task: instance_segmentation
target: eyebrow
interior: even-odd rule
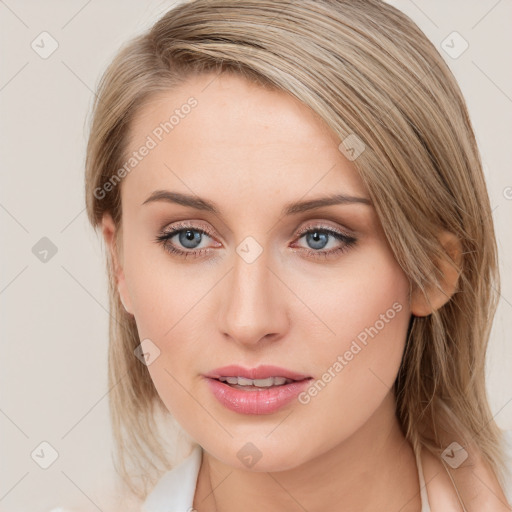
[[[282,210],[281,215],[285,216],[304,212],[327,206],[350,204],[363,204],[372,206],[371,200],[363,197],[358,197],[341,194],[334,194],[329,196],[303,201],[288,203]],[[196,196],[163,190],[156,190],[141,204],[144,205],[153,202],[163,201],[193,208],[198,210],[207,211],[216,214],[220,213],[218,208],[213,202]]]

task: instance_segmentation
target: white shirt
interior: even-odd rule
[[[142,505],[142,512],[194,512],[193,504],[196,488],[197,479],[202,459],[203,450],[200,445],[195,445],[190,455],[177,466],[163,475]],[[512,431],[504,431],[504,449],[509,473],[504,490],[507,500],[512,501]],[[419,452],[416,457],[421,497],[421,512],[431,512]]]

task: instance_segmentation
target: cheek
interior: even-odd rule
[[[171,333],[177,323],[186,317],[187,313],[193,306],[192,301],[198,302],[197,288],[201,286],[201,279],[197,279],[187,287],[179,265],[170,262],[170,257],[163,248],[150,238],[150,234],[146,233],[140,228],[126,233],[124,242],[125,252],[124,271],[127,287],[140,336],[149,338],[164,339],[167,333]],[[188,301],[187,294],[191,295]]]
[[[298,399],[303,406],[300,421],[308,424],[313,417],[321,426],[320,445],[326,449],[336,439],[346,439],[360,429],[378,409],[390,391],[396,378],[402,357],[410,315],[405,307],[397,302],[383,304],[383,317],[378,316],[365,324],[361,322],[358,327],[351,325],[351,334],[341,335],[335,345],[324,349],[321,354],[317,354],[317,377]]]
[[[170,262],[163,249],[150,247],[146,252],[147,242],[137,242],[136,237],[126,236],[125,273],[126,282],[133,308],[140,340],[151,340],[149,345],[158,355],[148,367],[151,378],[160,397],[168,409],[178,421],[190,422],[190,415],[199,414],[200,410],[194,411],[189,392],[191,379],[198,375],[204,355],[207,334],[205,331],[208,321],[205,305],[209,303],[208,292],[216,283],[213,275],[211,280],[199,269],[195,274],[190,271],[184,273],[178,264]],[[136,250],[135,247],[144,247],[144,250]]]
[[[410,315],[408,298],[409,284],[406,276],[388,252],[382,253],[374,252],[371,265],[360,260],[361,267],[352,269],[330,284],[327,292],[317,302],[318,311],[322,311],[322,318],[335,334],[323,339],[319,339],[314,352],[310,352],[310,360],[315,361],[316,379],[299,399],[304,406],[304,418],[325,416],[327,410],[330,421],[324,423],[325,439],[330,439],[329,430],[333,436],[348,436],[364,424],[379,406],[392,387],[399,368],[405,344]]]
[[[409,283],[407,277],[394,259],[391,252],[381,246],[374,246],[372,250],[362,251],[352,258],[347,259],[347,264],[326,276],[312,275],[302,280],[300,292],[306,298],[309,312],[297,309],[294,314],[296,321],[296,337],[303,340],[306,345],[310,347],[309,356],[312,361],[319,361],[327,369],[329,361],[334,362],[337,356],[349,351],[347,359],[369,360],[374,357],[379,365],[393,364],[389,357],[383,357],[387,353],[399,352],[403,349],[410,315],[409,296]],[[353,345],[354,341],[361,346],[361,350]]]

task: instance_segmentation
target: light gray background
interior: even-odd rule
[[[85,219],[83,183],[84,150],[86,141],[85,123],[99,76],[122,42],[144,30],[175,3],[170,1],[58,0],[44,1],[0,0],[0,114],[1,146],[0,227],[1,231],[0,322],[2,337],[0,419],[1,438],[0,507],[2,511],[45,511],[62,504],[73,510],[111,510],[105,495],[112,477],[110,430],[107,405],[107,298],[102,246]],[[488,386],[492,408],[500,427],[512,429],[512,347],[509,334],[512,327],[511,231],[512,203],[511,143],[512,77],[510,63],[512,4],[509,0],[415,0],[396,0],[391,3],[410,15],[440,50],[456,76],[466,98],[483,157],[499,245],[503,283],[502,297],[494,324],[488,359]],[[469,48],[455,60],[441,49],[442,41],[455,30],[469,43]],[[45,471],[30,456],[44,440],[58,451],[58,459]],[[56,51],[44,60],[30,45],[45,30],[59,43]],[[31,250],[42,237],[50,238],[58,252],[44,264]]]

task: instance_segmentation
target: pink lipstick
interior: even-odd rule
[[[276,366],[265,365],[250,369],[235,365],[231,365],[216,369],[204,375],[213,394],[222,405],[231,410],[243,414],[270,414],[280,409],[295,399],[299,393],[307,387],[312,377]]]

